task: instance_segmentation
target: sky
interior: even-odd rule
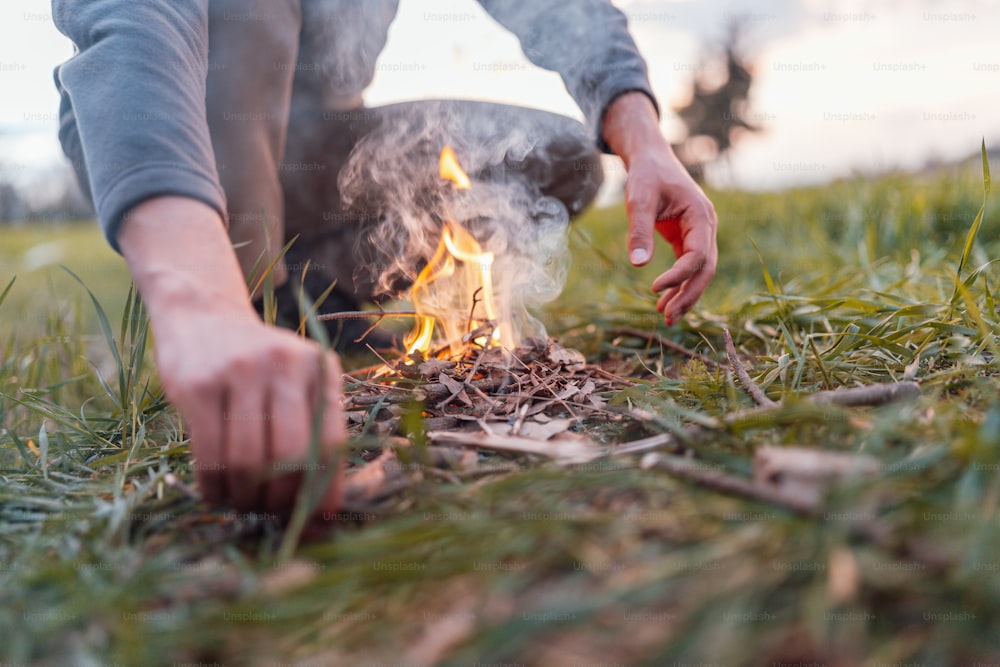
[[[649,66],[651,83],[662,108],[662,126],[667,137],[677,140],[683,133],[671,110],[685,104],[692,77],[704,64],[705,47],[720,42],[728,21],[741,16],[747,28],[745,50],[752,57],[754,74],[750,119],[765,129],[738,144],[728,160],[709,173],[714,186],[765,190],[825,181],[857,171],[872,172],[890,168],[918,168],[929,159],[950,160],[975,153],[984,136],[988,144],[1000,144],[1000,47],[996,47],[996,29],[1000,24],[1000,0],[687,0],[614,0],[629,18],[631,31]],[[556,74],[538,69],[522,56],[516,39],[488,17],[474,0],[402,0],[374,81],[365,98],[369,105],[432,97],[462,97],[520,104],[580,117],[580,113]],[[0,5],[0,172],[27,174],[62,157],[56,138],[57,99],[52,81],[52,68],[72,54],[72,45],[53,28],[48,0],[4,0]]]

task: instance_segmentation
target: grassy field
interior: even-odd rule
[[[625,267],[624,214],[620,208],[592,211],[573,229],[573,269],[565,295],[544,313],[550,332],[596,361],[616,366],[641,384],[613,399],[622,410],[641,408],[652,416],[645,428],[616,436],[629,441],[752,405],[732,376],[617,332],[622,327],[647,329],[718,359],[724,325],[730,328],[755,380],[782,406],[763,418],[722,429],[708,442],[692,443],[687,454],[716,470],[749,475],[753,453],[762,445],[793,445],[864,454],[878,461],[878,473],[830,492],[822,515],[806,518],[775,505],[731,497],[640,466],[639,456],[572,468],[519,459],[519,470],[466,480],[414,470],[415,485],[344,526],[329,539],[301,545],[291,560],[279,560],[280,529],[252,516],[208,509],[165,479],[170,474],[191,482],[186,443],[170,410],[159,400],[139,310],[129,299],[124,270],[93,228],[5,230],[0,247],[0,294],[13,273],[19,274],[0,308],[0,664],[66,665],[529,665],[594,667],[616,665],[971,665],[1000,663],[1000,383],[997,379],[997,214],[988,201],[976,244],[966,242],[984,198],[983,170],[979,166],[929,175],[851,179],[824,187],[763,194],[713,192],[719,214],[721,266],[710,292],[683,324],[667,329],[653,311],[648,285],[656,271]],[[922,385],[919,399],[872,408],[807,409],[797,397],[817,390],[914,378]],[[75,271],[103,303],[121,363],[108,351],[91,298],[57,263]]]

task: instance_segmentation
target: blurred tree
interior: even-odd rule
[[[739,47],[745,24],[739,18],[730,24],[720,53],[713,53],[705,57],[694,77],[691,101],[686,106],[674,110],[686,128],[686,137],[673,148],[691,175],[700,183],[704,181],[706,165],[723,158],[743,132],[758,132],[761,128],[749,122],[749,94],[753,80],[752,67]],[[713,68],[712,63],[722,64]]]
[[[9,183],[0,183],[0,222],[8,222],[24,220],[27,215],[28,210],[26,204],[19,191],[16,187]]]

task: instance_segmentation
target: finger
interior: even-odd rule
[[[331,453],[342,446],[346,438],[346,423],[344,418],[342,381],[343,373],[338,356],[332,352],[326,352],[323,369],[324,377],[323,394],[324,400],[323,411],[323,441],[326,447],[325,451]]]
[[[653,291],[659,292],[669,287],[678,286],[691,278],[705,268],[711,257],[714,246],[713,230],[708,224],[700,224],[689,230],[684,239],[684,252],[669,270],[657,278],[652,285]]]
[[[645,265],[652,258],[653,244],[653,232],[657,209],[658,201],[655,190],[634,182],[628,190],[626,198],[626,209],[629,222],[629,231],[628,244],[630,261],[635,266]]]
[[[656,310],[663,313],[667,305],[681,289],[680,287],[674,287],[667,290],[661,294],[657,301]]]
[[[326,381],[324,389],[325,405],[323,419],[323,441],[329,456],[330,466],[326,472],[329,477],[326,481],[328,486],[317,510],[324,517],[335,514],[341,505],[344,483],[343,479],[345,462],[344,447],[346,440],[346,425],[344,417],[342,398],[342,372],[338,357],[333,353],[328,353],[325,371]]]
[[[264,504],[268,511],[287,518],[294,508],[303,470],[308,458],[311,428],[310,415],[311,400],[307,377],[301,369],[292,369],[275,380],[272,391],[272,407],[275,417],[270,423],[270,449],[269,460],[265,468],[268,478],[265,489]]]
[[[705,257],[700,252],[690,251],[680,257],[669,270],[665,272],[655,279],[652,285],[652,291],[657,292],[670,288],[679,286],[690,279],[705,267]]]
[[[178,406],[182,415],[189,421],[191,430],[191,447],[195,477],[203,499],[207,503],[214,505],[221,505],[226,497],[225,460],[223,454],[224,427],[222,416],[226,408],[225,395],[217,389],[206,391],[198,391],[196,386],[192,392],[201,399],[189,405]]]
[[[234,384],[229,390],[227,410],[222,414],[226,432],[223,443],[229,499],[233,506],[242,510],[253,510],[259,508],[260,493],[263,480],[262,469],[264,461],[267,424],[271,417],[266,411],[263,387],[251,378]]]
[[[669,306],[665,313],[673,322],[690,310],[707,288],[715,274],[715,264],[708,264],[689,281],[682,285],[678,293]]]

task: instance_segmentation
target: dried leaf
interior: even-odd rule
[[[420,375],[428,380],[432,380],[436,378],[445,371],[454,369],[456,365],[454,361],[437,359],[430,359],[421,363],[418,368]]]
[[[557,394],[557,396],[559,399],[564,401],[574,396],[580,392],[580,388],[574,384],[570,384],[562,391]]]
[[[526,421],[522,426],[519,435],[525,438],[542,441],[548,440],[553,437],[569,429],[576,420],[568,418],[551,420],[547,423],[539,423],[536,421]]]
[[[472,406],[473,402],[469,397],[465,390],[466,385],[442,373],[439,377],[439,381],[446,386],[451,393],[450,397],[443,402],[448,403],[457,400],[466,405]]]
[[[568,370],[578,370],[583,369],[586,365],[586,360],[583,354],[577,350],[570,348],[565,348],[554,342],[550,342],[547,355],[550,361],[556,364],[560,364]]]

